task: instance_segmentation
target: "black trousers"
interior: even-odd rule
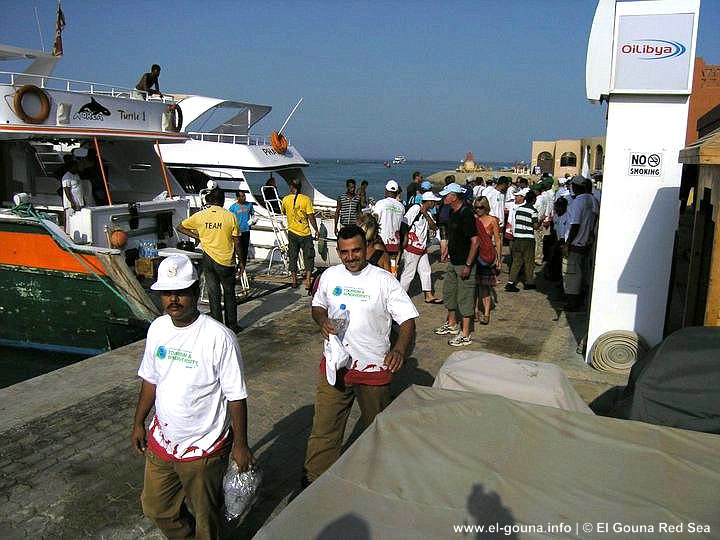
[[[237,307],[235,293],[235,288],[236,280],[234,266],[225,266],[219,264],[206,254],[203,255],[203,270],[210,306],[211,316],[215,319],[222,323],[223,321],[223,311],[221,303],[221,286],[224,303],[224,313],[225,317],[224,324],[232,330],[236,330],[237,326]]]

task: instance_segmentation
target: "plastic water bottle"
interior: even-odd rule
[[[343,339],[349,323],[349,312],[345,304],[340,304],[340,310],[336,317],[332,318],[331,320],[336,330],[337,334],[341,340]]]

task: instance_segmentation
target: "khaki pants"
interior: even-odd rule
[[[515,238],[512,244],[512,265],[510,269],[509,282],[517,283],[520,278],[521,270],[523,270],[525,285],[533,285],[535,280],[534,269],[535,239]]]
[[[325,376],[324,372],[320,372],[316,392],[315,411],[311,433],[309,437],[304,469],[306,479],[311,482],[315,480],[339,458],[347,422],[355,397],[360,407],[361,415],[365,427],[369,426],[377,415],[385,409],[390,402],[390,392],[389,385],[376,386],[359,384],[345,386],[339,376],[335,386],[330,386]]]
[[[227,454],[185,462],[169,462],[161,459],[147,449],[144,479],[144,485],[141,500],[143,511],[148,518],[152,519],[167,537],[173,539],[185,538],[216,539],[220,537],[222,522],[221,510],[223,503],[222,479],[227,468],[228,458]],[[192,516],[188,509],[187,502],[192,509]]]

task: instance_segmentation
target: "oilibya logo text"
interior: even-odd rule
[[[666,40],[647,39],[645,40],[638,40],[621,45],[620,50],[621,54],[631,55],[643,60],[650,60],[665,59],[680,56],[686,52],[686,47],[679,42]]]

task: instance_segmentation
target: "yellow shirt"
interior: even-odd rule
[[[282,212],[287,215],[288,231],[302,237],[311,235],[311,231],[308,220],[308,215],[314,214],[314,209],[310,198],[303,194],[289,194],[282,199]]]
[[[234,238],[240,235],[235,215],[221,207],[213,205],[192,215],[180,223],[183,227],[197,231],[204,250],[214,261],[223,266],[233,266]]]

